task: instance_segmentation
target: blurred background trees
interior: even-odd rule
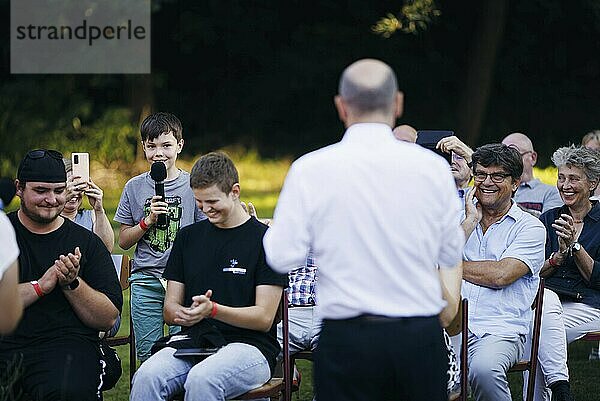
[[[296,156],[338,140],[343,132],[332,104],[341,69],[361,57],[375,57],[387,61],[396,71],[401,89],[405,92],[406,106],[402,121],[421,129],[451,129],[473,146],[498,140],[511,131],[521,131],[531,136],[545,166],[553,148],[577,141],[588,131],[599,126],[596,113],[600,106],[600,2],[593,0],[465,0],[461,1],[433,0],[367,2],[355,0],[228,1],[155,0],[152,4],[152,75],[10,75],[9,0],[0,0],[0,12],[5,18],[0,39],[0,176],[14,176],[14,168],[27,149],[45,146],[67,151],[89,151],[96,161],[111,169],[140,157],[138,126],[141,119],[151,111],[164,110],[178,114],[184,125],[185,151],[189,156],[231,144],[257,150],[262,157]],[[393,16],[402,26],[386,35],[375,27],[387,17],[395,25]]]

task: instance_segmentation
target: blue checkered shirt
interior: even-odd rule
[[[290,305],[297,306],[315,305],[316,303],[315,289],[317,267],[314,262],[314,258],[311,252],[309,253],[305,265],[293,270],[289,274],[289,285],[288,300]]]

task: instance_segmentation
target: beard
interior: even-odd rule
[[[27,207],[27,203],[22,201],[20,207],[23,213],[31,220],[37,223],[42,224],[47,224],[51,223],[57,219],[62,211],[64,206],[58,208],[56,213],[52,216],[45,217],[35,213],[35,212]]]

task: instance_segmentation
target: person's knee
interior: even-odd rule
[[[98,394],[99,378],[80,378],[76,380],[71,380],[66,383],[48,382],[43,386],[36,389],[30,392],[31,397],[35,400],[42,400],[46,401],[50,400],[71,401],[92,401],[98,399]]]
[[[562,304],[558,296],[555,292],[546,289],[544,292],[543,309],[544,314],[562,314],[563,312]]]
[[[215,395],[220,394],[223,398],[225,392],[221,382],[217,376],[205,374],[202,370],[196,370],[192,369],[189,373],[184,385],[186,392],[197,394],[211,394]]]
[[[162,376],[160,370],[160,366],[158,367],[155,366],[156,364],[154,360],[149,360],[140,365],[135,374],[133,378],[132,385],[146,387],[151,386],[160,381]]]
[[[469,381],[476,384],[481,387],[487,387],[500,380],[501,382],[506,376],[506,370],[493,358],[482,356],[472,358],[469,362]]]

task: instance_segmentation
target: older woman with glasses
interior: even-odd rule
[[[553,391],[552,400],[573,400],[569,387],[567,363],[567,344],[581,337],[590,331],[600,330],[600,206],[598,202],[589,200],[600,180],[600,153],[586,148],[572,146],[560,148],[553,153],[552,160],[558,169],[557,187],[564,203],[562,207],[549,210],[539,217],[547,230],[546,249],[546,259],[540,275],[546,279],[546,289],[544,299],[544,311],[540,340],[538,377],[536,381],[536,400],[549,400],[548,386]]]

